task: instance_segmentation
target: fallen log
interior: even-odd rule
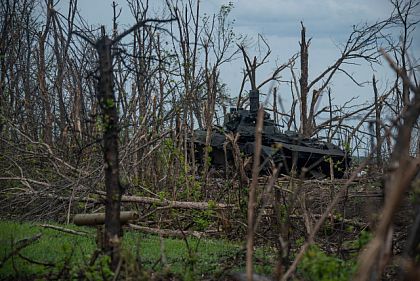
[[[236,205],[232,204],[216,203],[200,202],[178,201],[148,197],[136,196],[131,196],[123,195],[120,202],[134,203],[138,203],[153,204],[159,206],[168,206],[174,208],[196,209],[198,210],[217,209],[221,209],[232,208]],[[96,192],[101,195],[105,195],[105,192],[100,191]]]
[[[73,219],[74,224],[81,226],[82,225],[101,225],[105,223],[105,213],[96,213],[94,214],[76,214]],[[130,211],[120,212],[120,220],[121,224],[126,224],[130,221],[131,221],[135,220],[139,218],[139,216],[137,212]]]
[[[189,231],[173,230],[167,229],[153,228],[132,224],[128,224],[129,227],[135,230],[138,230],[142,232],[161,235],[165,237],[170,237],[183,238],[186,236],[193,236],[197,238],[201,238],[207,236],[207,233],[203,232],[195,231]]]

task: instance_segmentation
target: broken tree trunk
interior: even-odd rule
[[[376,162],[377,166],[379,169],[379,171],[382,171],[382,146],[381,125],[381,120],[382,102],[378,99],[380,98],[377,89],[375,76],[373,74],[372,82],[374,91],[375,103],[375,126],[376,148]]]
[[[300,90],[301,117],[301,133],[306,137],[310,136],[311,132],[310,131],[310,124],[311,120],[308,117],[307,102],[309,89],[308,86],[308,55],[309,41],[306,41],[306,29],[302,22],[301,25],[302,25],[301,34],[300,51],[301,73],[301,77],[299,78]]]

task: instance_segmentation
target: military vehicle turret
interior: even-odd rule
[[[316,138],[305,138],[297,132],[291,131],[283,132],[279,126],[271,119],[269,114],[264,111],[261,154],[262,171],[268,171],[274,165],[280,168],[282,173],[288,174],[294,169],[298,174],[307,177],[314,177],[318,178],[329,177],[333,170],[335,178],[342,178],[351,161],[350,156],[342,149],[333,143],[322,141]],[[224,146],[227,141],[226,134],[230,133],[239,134],[237,143],[241,152],[245,155],[252,156],[255,150],[255,135],[257,119],[257,115],[259,107],[259,91],[250,91],[250,106],[249,110],[238,108],[231,109],[225,118],[223,128],[215,127],[212,132],[210,145],[211,147],[209,155],[212,166],[216,168],[225,168],[225,164],[234,166],[233,162],[232,145],[228,143],[226,147],[226,156]],[[206,134],[206,130],[195,130],[194,137],[196,156],[197,161],[203,163]]]

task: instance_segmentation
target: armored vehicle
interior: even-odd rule
[[[262,171],[269,171],[274,165],[280,168],[281,173],[289,174],[291,171],[295,171],[300,175],[304,175],[306,178],[311,177],[320,178],[330,176],[333,170],[335,178],[342,178],[346,170],[350,164],[351,158],[345,151],[333,143],[322,141],[316,138],[305,138],[297,132],[291,131],[287,131],[283,132],[280,127],[271,119],[269,114],[264,111],[263,129],[262,133],[261,162]],[[238,108],[231,109],[231,111],[225,118],[223,127],[215,127],[212,131],[209,154],[211,165],[216,168],[226,168],[225,165],[232,165],[234,168],[232,145],[225,136],[231,133],[240,135],[237,141],[241,154],[248,156],[252,156],[255,150],[255,136],[257,119],[257,115],[259,107],[259,91],[251,91],[249,96],[250,102],[250,106],[249,110]],[[206,140],[206,130],[194,130],[195,157],[198,162],[204,163],[204,152]]]

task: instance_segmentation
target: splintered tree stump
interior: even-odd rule
[[[103,225],[105,222],[105,213],[97,213],[95,214],[76,214],[73,219],[74,224],[81,226],[94,226]],[[120,221],[122,225],[139,218],[139,216],[137,212],[130,211],[126,211],[124,212],[120,212]]]

